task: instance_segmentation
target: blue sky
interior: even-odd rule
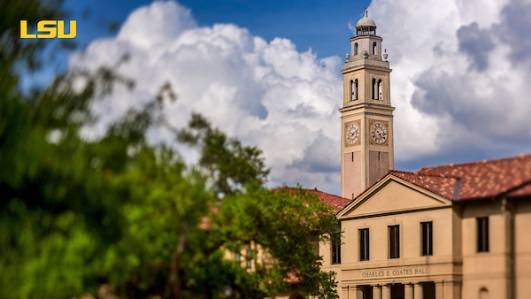
[[[268,40],[278,37],[288,38],[294,42],[299,50],[305,50],[311,48],[318,56],[323,57],[335,55],[343,56],[348,50],[347,38],[351,35],[347,24],[356,22],[371,1],[365,0],[269,0],[262,1],[251,0],[180,0],[179,3],[191,9],[195,18],[202,27],[218,23],[233,23],[249,29],[255,35],[260,36]],[[145,0],[106,0],[65,0],[66,7],[78,21],[78,35],[81,42],[86,43],[96,38],[111,35],[108,30],[110,22],[117,22],[121,24],[134,9],[152,2]]]

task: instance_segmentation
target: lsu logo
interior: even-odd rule
[[[65,32],[65,22],[62,20],[42,20],[37,22],[37,33],[28,34],[28,23],[25,19],[20,22],[20,38],[27,39],[33,39],[37,38],[48,39],[58,38],[65,39],[71,39],[76,37],[76,20],[71,20],[69,26],[69,31],[67,35]]]

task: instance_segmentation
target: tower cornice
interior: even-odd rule
[[[354,71],[362,69],[373,70],[377,71],[392,72],[388,61],[376,60],[367,58],[365,59],[362,58],[360,59],[351,60],[345,63],[342,70],[342,74],[348,73]]]
[[[372,109],[383,110],[391,112],[395,111],[395,107],[383,104],[365,103],[361,103],[359,104],[345,106],[339,109],[339,112],[343,113],[346,112],[355,110],[366,109]]]
[[[355,40],[368,38],[369,39],[374,39],[382,41],[384,39],[380,36],[376,35],[352,35],[350,39],[350,41],[354,41]]]

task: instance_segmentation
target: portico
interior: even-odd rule
[[[383,267],[365,269],[345,268],[341,270],[343,278],[341,284],[342,298],[355,299],[437,299],[441,298],[448,299],[456,299],[460,291],[461,279],[460,275],[454,275],[450,273],[444,273],[452,269],[451,264],[445,264],[444,262],[434,267],[422,265]]]
[[[460,282],[442,281],[418,281],[414,282],[408,283],[393,282],[380,284],[352,285],[347,285],[342,287],[342,298],[355,299],[437,299],[442,298],[446,299],[451,298],[460,298],[455,296],[459,290]]]

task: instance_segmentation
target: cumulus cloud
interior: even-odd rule
[[[84,132],[94,137],[102,134],[109,123],[122,115],[131,107],[137,107],[151,99],[165,82],[170,82],[179,99],[166,107],[165,113],[172,124],[177,127],[185,126],[192,111],[202,113],[216,126],[246,143],[260,147],[264,152],[268,166],[272,168],[271,185],[300,183],[310,187],[316,186],[332,191],[337,190],[339,169],[338,160],[339,117],[338,110],[341,97],[341,82],[339,76],[340,59],[335,57],[320,59],[310,51],[300,52],[290,40],[278,38],[268,42],[252,34],[245,29],[231,24],[218,24],[208,27],[199,27],[188,9],[175,2],[156,2],[133,12],[124,23],[116,37],[93,41],[82,54],[72,57],[71,62],[72,67],[94,68],[100,65],[113,65],[125,53],[131,58],[117,70],[137,82],[134,91],[118,87],[111,96],[94,103],[92,109],[101,119],[94,127],[89,128]],[[148,137],[155,142],[170,140],[167,132],[150,132]],[[186,159],[194,155],[189,152],[185,152]]]
[[[483,72],[488,66],[488,56],[495,46],[489,31],[479,28],[478,23],[475,22],[469,25],[463,26],[457,31],[457,35],[459,42],[459,50],[465,54],[471,59],[471,67]]]
[[[531,30],[531,2],[527,0],[495,0],[491,1],[465,0],[444,1],[432,0],[415,1],[405,0],[388,1],[374,0],[370,8],[391,53],[391,62],[394,69],[392,99],[398,108],[396,112],[397,152],[398,159],[409,159],[442,156],[454,156],[457,161],[461,155],[474,157],[474,153],[489,156],[499,156],[531,151],[531,127],[529,123],[531,112],[531,86],[526,82],[531,70],[531,40],[528,35]]]
[[[107,124],[134,106],[139,106],[152,98],[166,81],[171,83],[179,98],[164,111],[174,126],[181,127],[186,124],[192,111],[201,113],[230,135],[263,149],[268,165],[272,168],[271,185],[300,183],[309,187],[316,186],[335,193],[339,188],[339,108],[341,93],[340,57],[319,58],[310,51],[299,51],[290,40],[279,38],[268,41],[254,35],[244,28],[229,23],[199,27],[188,9],[175,2],[155,2],[131,13],[116,37],[94,40],[83,53],[72,57],[71,66],[94,68],[100,65],[113,65],[124,54],[129,54],[130,60],[119,67],[119,71],[136,81],[136,89],[117,88],[111,96],[94,103],[93,110],[102,120],[87,132],[98,137],[105,129]],[[530,101],[531,87],[527,78],[531,71],[531,18],[531,0],[393,0],[372,0],[369,10],[389,51],[392,69],[392,102],[395,107],[396,158],[399,162],[453,156],[458,160],[460,156],[480,152],[492,156],[531,151]],[[150,132],[149,138],[155,142],[169,140],[168,132]],[[193,158],[193,153],[184,151],[186,158]],[[337,43],[348,43],[347,38]]]

